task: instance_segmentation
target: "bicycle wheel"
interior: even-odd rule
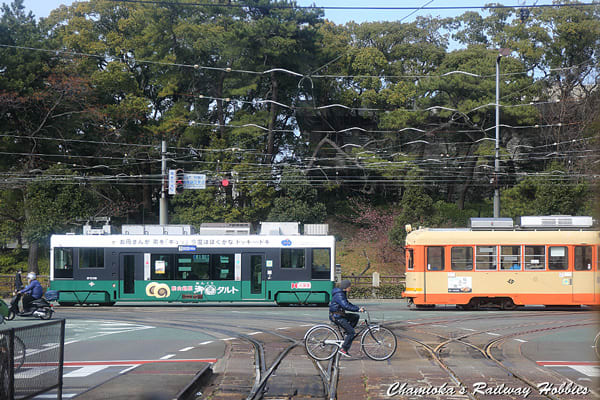
[[[9,396],[10,375],[9,364],[8,343],[7,339],[4,335],[0,335],[0,398],[8,400]]]
[[[363,334],[361,338],[361,346],[365,354],[370,358],[374,360],[381,361],[388,359],[395,353],[397,345],[397,339],[393,332],[387,328],[378,326],[374,326],[367,329]]]
[[[13,353],[14,365],[14,369],[18,370],[24,363],[26,355],[26,348],[24,343],[19,337],[15,335],[14,338],[14,348]],[[1,350],[8,361],[9,358],[9,339],[7,335],[0,335],[0,352]]]
[[[26,355],[26,348],[24,343],[19,337],[15,335],[14,338],[14,351],[13,355],[14,361],[14,367],[17,371],[24,363]]]
[[[594,343],[595,353],[597,358],[600,359],[600,333],[598,333],[595,338]]]
[[[336,353],[339,347],[337,345],[334,341],[340,340],[340,339],[336,331],[330,327],[325,325],[318,325],[310,329],[305,336],[305,347],[308,354],[313,358],[320,361],[324,361],[333,357]]]

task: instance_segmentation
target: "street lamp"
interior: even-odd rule
[[[511,53],[510,49],[501,48],[496,59],[496,111],[495,140],[495,158],[494,181],[495,186],[493,204],[493,214],[494,218],[500,218],[500,195],[499,182],[500,162],[499,158],[500,144],[500,110],[499,106],[500,98],[500,61],[503,56],[507,56]]]

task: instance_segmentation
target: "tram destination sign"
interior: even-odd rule
[[[197,247],[193,245],[182,245],[178,246],[178,251],[181,252],[193,252],[197,250]]]

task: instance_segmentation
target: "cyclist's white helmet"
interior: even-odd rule
[[[35,280],[36,278],[36,274],[33,272],[29,272],[27,275],[27,279],[31,280]]]

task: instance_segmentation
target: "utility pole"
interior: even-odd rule
[[[161,143],[161,194],[159,206],[159,225],[168,225],[168,205],[166,184],[167,174],[167,162],[166,157],[167,147],[166,142],[164,139]]]
[[[500,61],[502,57],[510,54],[510,49],[501,48],[496,59],[496,100],[495,117],[496,121],[495,130],[495,152],[494,187],[495,185],[493,203],[493,218],[500,218],[500,190],[499,185],[500,161],[499,157],[500,149],[500,109],[499,105],[500,99]]]

